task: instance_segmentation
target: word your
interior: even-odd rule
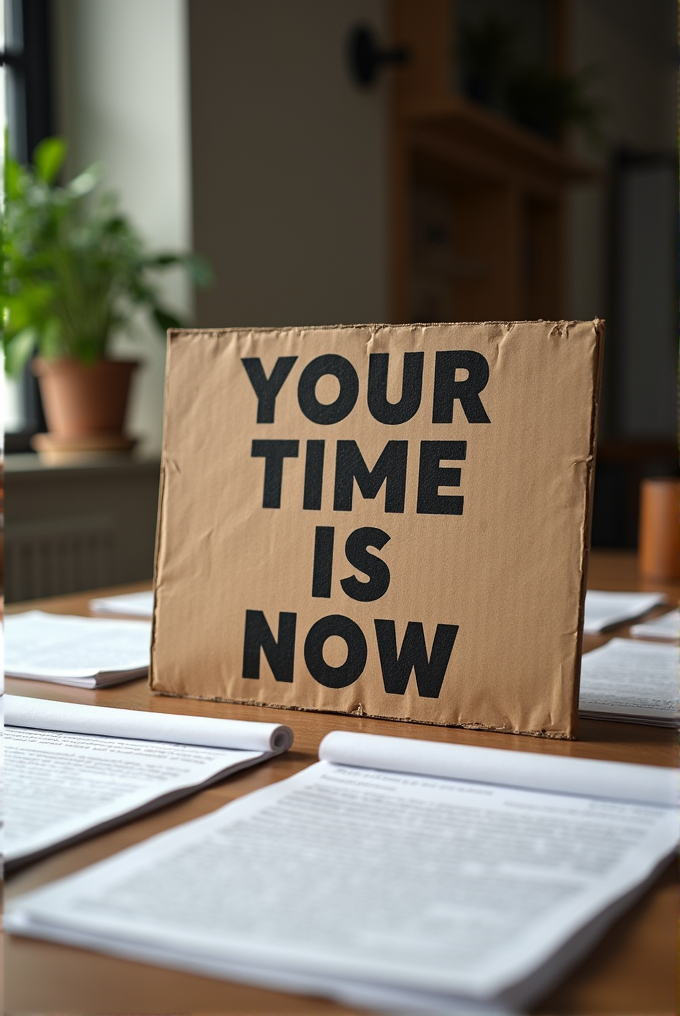
[[[458,625],[438,624],[429,656],[422,623],[409,620],[400,649],[397,645],[396,626],[393,620],[375,619],[373,623],[385,691],[389,694],[404,695],[413,671],[419,697],[438,698],[458,631]],[[317,683],[332,689],[344,688],[356,682],[365,669],[368,647],[363,631],[357,623],[344,615],[334,614],[321,618],[312,625],[304,641],[304,660],[310,674]],[[296,638],[297,614],[293,612],[279,612],[277,639],[273,635],[263,611],[246,610],[242,677],[258,681],[260,674],[260,657],[262,651],[277,682],[293,682]],[[326,662],[323,653],[325,643],[333,636],[339,637],[346,643],[347,655],[345,662],[335,667]]]
[[[489,366],[485,356],[473,350],[441,350],[436,352],[432,408],[432,423],[452,423],[455,402],[459,401],[469,423],[490,423],[489,418],[479,396],[489,380]],[[360,387],[358,375],[351,362],[339,354],[327,353],[312,359],[301,372],[297,391],[299,408],[308,420],[321,425],[331,425],[345,419],[355,407]],[[370,353],[367,389],[367,403],[369,411],[375,420],[386,425],[400,425],[412,419],[420,407],[422,397],[424,352],[405,352],[403,359],[402,392],[399,401],[393,404],[386,399],[390,353]],[[279,358],[268,378],[259,358],[241,358],[257,398],[257,423],[274,424],[276,400],[296,361],[296,355]],[[316,387],[321,378],[328,375],[334,376],[340,385],[338,395],[332,403],[322,403],[316,397]],[[467,370],[467,378],[456,381],[457,369]]]

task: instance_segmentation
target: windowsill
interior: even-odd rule
[[[5,512],[6,597],[8,602],[61,594],[79,589],[150,579],[153,573],[154,547],[159,490],[160,462],[158,458],[130,457],[97,464],[50,467],[41,463],[37,455],[17,454],[7,458],[4,480]]]
[[[93,463],[72,464],[57,466],[44,465],[37,454],[25,453],[6,455],[4,462],[4,470],[6,474],[36,475],[57,474],[62,481],[70,475],[82,477],[86,475],[93,478],[99,476],[123,475],[158,472],[161,456],[144,456],[115,459]]]

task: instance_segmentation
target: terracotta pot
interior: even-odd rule
[[[132,374],[138,365],[136,361],[102,360],[92,364],[85,364],[78,360],[67,358],[52,360],[39,357],[32,361],[32,370],[38,379],[46,418],[50,432],[59,438],[73,438],[102,433],[120,434],[123,430]]]

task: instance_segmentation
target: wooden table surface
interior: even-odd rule
[[[9,693],[110,706],[289,723],[295,731],[295,745],[288,753],[231,777],[189,798],[62,851],[9,876],[7,884],[8,899],[105,858],[156,833],[205,814],[246,793],[289,776],[315,761],[320,740],[330,730],[341,729],[517,750],[669,766],[677,766],[676,732],[644,725],[582,720],[577,741],[558,741],[510,734],[488,733],[355,717],[168,698],[151,694],[143,679],[95,692],[15,679],[6,681]],[[275,992],[106,957],[78,949],[8,936],[5,942],[6,983],[4,1012],[14,1014],[149,1014],[344,1013],[355,1012],[325,1000]],[[534,1012],[568,1016],[673,1014],[677,1012],[677,875],[672,866],[630,911],[613,926],[590,955]],[[675,603],[680,595],[680,584],[667,585],[640,581],[633,554],[600,551],[591,555],[589,588],[664,590]],[[57,613],[87,614],[88,594],[78,594],[30,604]],[[586,651],[606,641],[605,637],[586,637]],[[142,583],[110,592],[145,588]],[[28,607],[24,604],[10,608],[12,612]]]

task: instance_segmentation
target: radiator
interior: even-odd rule
[[[118,581],[117,568],[117,533],[114,517],[106,513],[30,521],[7,525],[5,531],[5,598],[7,603],[70,593],[114,584]]]

